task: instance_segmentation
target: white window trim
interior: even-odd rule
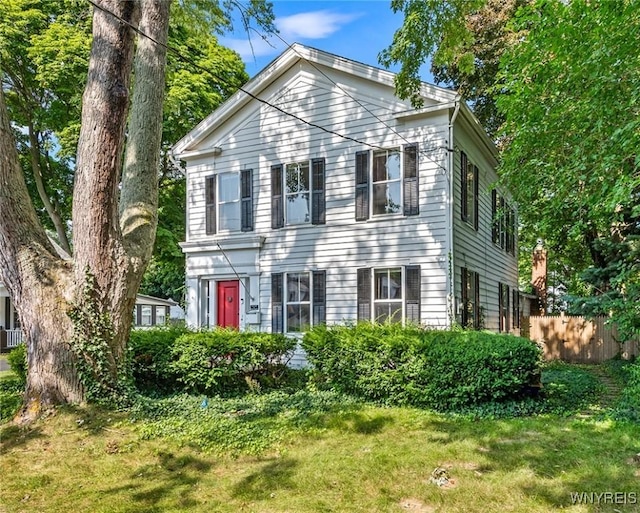
[[[241,232],[242,225],[241,192],[241,173],[238,171],[227,171],[218,174],[216,182],[216,233],[228,234]],[[233,229],[223,228],[221,225],[222,220],[221,209],[222,205],[229,205],[234,203],[237,209],[238,223],[238,229]],[[237,178],[236,199],[229,201],[222,201],[222,184],[224,175],[233,175]]]

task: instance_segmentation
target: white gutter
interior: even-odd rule
[[[451,315],[447,316],[448,327],[451,327],[456,314],[455,309],[455,293],[454,278],[455,274],[454,255],[453,249],[454,243],[454,212],[455,208],[454,199],[454,185],[455,179],[454,175],[455,163],[454,140],[453,138],[454,132],[454,124],[460,108],[461,96],[456,96],[454,111],[449,124],[449,146],[448,150],[449,164],[449,204],[448,229],[449,246],[447,254],[447,290],[448,308]]]

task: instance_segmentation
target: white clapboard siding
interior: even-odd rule
[[[471,115],[465,113],[466,125],[456,122],[451,142],[451,121],[456,99],[455,93],[424,85],[425,108],[415,112],[409,103],[395,97],[392,74],[296,45],[246,86],[256,95],[282,111],[238,93],[176,146],[187,156],[187,229],[186,240],[188,293],[190,318],[196,320],[203,310],[202,285],[208,280],[240,278],[245,284],[242,298],[256,301],[261,322],[253,321],[248,329],[271,330],[271,273],[326,270],[326,317],[328,324],[355,320],[357,313],[357,269],[364,267],[421,266],[421,322],[436,327],[449,326],[449,285],[454,282],[454,294],[459,294],[461,264],[481,273],[481,295],[486,296],[487,312],[495,312],[497,323],[497,281],[516,285],[515,260],[491,245],[491,198],[488,190],[495,178],[495,160],[487,138],[472,127]],[[419,151],[419,216],[386,215],[355,222],[355,156],[358,151],[398,147],[417,143]],[[271,166],[316,158],[325,158],[326,224],[287,226],[272,230]],[[205,232],[205,182],[212,174],[253,169],[253,232],[208,236]],[[460,187],[459,152],[462,148],[480,168],[480,231],[471,233],[460,219]],[[297,57],[297,51],[316,61],[312,64]],[[223,149],[214,157],[209,150],[214,147]],[[454,218],[450,215],[453,189]],[[298,352],[294,363],[304,362]],[[282,110],[307,121],[302,123]]]

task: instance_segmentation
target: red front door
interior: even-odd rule
[[[239,282],[237,281],[222,281],[217,283],[217,325],[223,327],[239,328]]]

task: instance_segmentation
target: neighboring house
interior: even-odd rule
[[[134,327],[147,327],[164,325],[172,321],[184,320],[185,315],[181,307],[174,301],[138,294],[136,298],[136,307],[134,311]],[[20,344],[23,339],[19,318],[5,286],[0,281],[0,352],[4,352]]]
[[[423,107],[416,109],[394,95],[394,74],[304,46],[293,45],[174,146],[174,155],[186,163],[187,189],[187,232],[182,248],[186,255],[187,323],[194,326],[230,326],[249,330],[300,333],[313,324],[365,320],[412,322],[442,328],[457,323],[508,332],[518,328],[516,212],[507,192],[495,190],[496,149],[458,93],[422,83]]]
[[[8,291],[1,281],[0,284],[0,352],[4,352],[19,345],[22,340],[22,335],[19,318],[16,310],[10,298]]]
[[[172,321],[184,320],[184,312],[177,302],[170,299],[163,299],[146,295],[138,294],[136,297],[136,306],[134,310],[134,327],[148,327],[165,325]]]

